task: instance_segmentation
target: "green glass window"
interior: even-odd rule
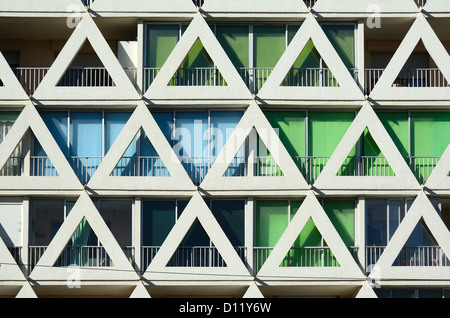
[[[249,67],[249,26],[216,26],[216,36],[219,42],[236,68]]]
[[[350,112],[310,112],[308,120],[308,154],[311,158],[308,164],[309,172],[309,178],[310,182],[316,179],[334,152],[349,127],[354,119],[356,113]],[[348,155],[349,156],[343,164],[340,171],[338,171],[338,175],[345,175],[352,174],[354,165],[352,157],[356,154],[356,144],[355,146]]]
[[[323,24],[322,27],[323,30],[341,58],[345,65],[349,68],[355,68],[355,25],[351,24]]]
[[[433,156],[440,157],[443,153],[450,143],[450,112],[413,112],[411,115],[411,154],[414,156]]]
[[[256,246],[261,247],[274,247],[287,227],[289,219],[288,214],[288,200],[262,200],[256,202]]]
[[[254,26],[253,30],[254,42],[254,58],[253,62],[255,67],[267,67],[271,68],[275,66],[284,52],[286,45],[286,30],[285,26]]]
[[[351,112],[309,112],[308,131],[308,153],[312,156],[331,156],[339,143],[355,118],[355,113]],[[354,153],[348,154],[353,156]]]
[[[145,62],[145,66],[155,68],[161,68],[176,45],[178,41],[180,29],[180,25],[152,25],[147,25],[147,46],[146,48],[147,50]]]

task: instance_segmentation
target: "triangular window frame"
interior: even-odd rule
[[[258,94],[261,99],[290,100],[298,100],[300,95],[303,100],[351,100],[364,100],[363,93],[329,40],[312,13],[309,13],[272,72]],[[285,86],[281,85],[302,52],[309,40],[312,40],[316,48],[336,80],[339,84],[339,87],[319,87]]]
[[[57,57],[35,92],[34,97],[40,100],[103,100],[107,99],[124,100],[132,100],[140,98],[137,91],[127,75],[105,39],[89,13],[85,13],[65,45]],[[95,52],[116,85],[112,87],[70,87],[58,85],[80,50],[87,40],[89,41]]]

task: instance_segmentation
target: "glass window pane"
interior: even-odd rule
[[[355,25],[351,24],[323,24],[322,28],[344,63],[348,68],[355,68]]]
[[[0,145],[6,136],[8,132],[19,115],[19,112],[0,112]]]
[[[271,201],[262,200],[260,201],[256,201],[256,225],[255,229],[256,233],[256,246],[261,247],[274,247],[285,230],[288,224],[288,200],[283,200]]]
[[[100,201],[100,213],[110,230],[113,235],[121,247],[132,246],[132,200],[114,199],[104,199]]]
[[[211,206],[211,210],[214,215],[233,246],[245,246],[245,232],[244,228],[245,210],[245,200],[213,200]]]
[[[295,111],[283,112],[267,111],[265,114],[272,127],[277,131],[281,141],[291,156],[305,156],[305,123],[306,113],[303,111]]]
[[[53,137],[59,146],[64,155],[68,155],[68,112],[64,111],[59,112],[53,111],[49,111],[47,112],[42,112],[41,116]],[[38,156],[45,156],[45,153],[40,144],[36,140],[34,150],[34,154]]]
[[[350,112],[309,112],[308,133],[309,131],[308,140],[308,154],[311,156],[323,156],[328,157],[332,155],[334,151],[353,121],[356,113]],[[353,150],[349,155],[355,154],[355,150]]]
[[[178,41],[180,25],[147,25],[147,46],[146,67],[161,68],[176,45]]]
[[[270,68],[275,67],[285,50],[286,44],[286,30],[285,26],[254,26],[253,30],[254,42],[254,67],[268,67]]]
[[[243,115],[243,111],[210,111],[210,136],[207,136],[210,142],[211,157],[218,156],[221,151]]]
[[[98,157],[102,156],[102,113],[96,112],[89,112],[77,113],[71,113],[70,134],[70,142],[71,146],[70,151],[70,156],[75,156]]]
[[[354,246],[355,236],[355,205],[354,201],[324,201],[323,206],[327,214],[334,226],[337,231],[347,246]]]
[[[370,200],[366,200],[366,224],[367,246],[387,246],[387,223],[386,200],[368,199]]]
[[[127,122],[131,115],[130,113],[114,112],[105,113],[105,152],[107,153],[120,133]],[[124,155],[127,156],[133,156],[136,151],[136,147],[135,143],[132,143]]]
[[[403,200],[389,200],[389,207],[388,211],[389,215],[388,214],[389,222],[389,240],[391,239],[396,230],[400,224],[401,220],[402,208],[403,204]]]
[[[8,247],[21,246],[22,240],[22,202],[6,202],[2,201],[4,202],[0,202],[0,237],[3,241]]]
[[[450,112],[413,112],[411,115],[411,139],[412,155],[417,156],[433,156],[440,157],[443,153],[450,143]]]
[[[216,26],[216,35],[219,42],[236,68],[249,67],[249,26]]]
[[[143,244],[145,246],[161,246],[169,233],[175,224],[175,213],[176,201],[172,200],[173,201],[144,201],[143,204],[142,224]]]
[[[31,202],[31,206],[30,229],[31,233],[30,238],[30,245],[35,246],[48,246],[64,221],[64,200],[36,200]]]
[[[176,112],[175,131],[174,137],[175,139],[175,144],[174,146],[176,154],[182,157],[207,157],[208,155],[207,141],[208,113],[206,112],[195,111],[195,112]]]

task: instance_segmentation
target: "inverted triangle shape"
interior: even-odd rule
[[[369,103],[366,102],[361,109],[350,126],[315,182],[314,187],[321,189],[415,189],[420,189],[420,185],[414,175],[376,114]],[[348,155],[355,145],[366,128],[367,128],[395,174],[395,176],[337,176],[338,171],[342,166]]]
[[[3,100],[28,100],[29,98],[17,78],[14,74],[10,66],[0,51],[0,81],[4,84],[0,88],[0,98]]]
[[[75,204],[67,217],[34,268],[30,275],[34,280],[46,279],[67,280],[71,274],[66,267],[55,267],[53,266],[84,217],[94,232],[114,264],[114,267],[103,267],[99,268],[85,267],[77,267],[80,271],[80,279],[107,279],[115,279],[119,276],[125,279],[135,279],[138,277],[136,272],[127,258],[92,201],[87,193],[83,192]]]
[[[295,214],[285,231],[257,274],[258,277],[276,277],[286,279],[290,279],[295,276],[304,277],[319,277],[335,279],[351,278],[352,279],[365,277],[354,259],[317,199],[313,193],[309,192],[299,209]],[[336,258],[340,266],[338,267],[281,267],[280,265],[288,253],[294,242],[297,238],[307,222],[311,218],[315,225],[328,245],[331,251]]]
[[[450,80],[450,56],[423,14],[419,13],[415,21],[406,35],[370,94],[370,98],[376,100],[429,100],[432,95],[434,100],[447,99],[450,89],[449,87],[415,87],[411,88],[405,87],[392,87],[392,85],[416,46],[420,39],[433,60],[446,79]]]
[[[82,186],[56,142],[42,119],[33,104],[30,101],[24,108],[12,126],[8,134],[0,145],[0,167],[3,167],[29,128],[39,142],[58,173],[58,176],[38,176],[28,176],[12,177],[6,176],[0,177],[0,189],[8,190],[23,189],[25,183],[26,189],[39,190],[45,189],[70,190],[81,190]]]
[[[277,134],[255,101],[253,101],[245,112],[243,116],[214,162],[200,186],[203,190],[255,190],[305,190],[310,188],[303,176],[279,138]],[[244,177],[225,177],[223,176],[254,127],[258,133],[259,136],[270,152],[274,160],[283,172],[284,176],[271,176],[261,177],[249,175]]]
[[[215,280],[219,278],[228,280],[245,279],[251,278],[249,272],[233,247],[231,243],[201,196],[197,191],[188,204],[170,232],[144,274],[144,277],[151,280],[166,279],[170,280],[189,279],[208,279],[210,277]],[[227,266],[223,267],[186,267],[166,266],[179,246],[191,227],[197,219],[202,226],[208,236]]]
[[[433,266],[430,270],[426,271],[423,266],[394,266],[392,265],[418,223],[422,218],[433,236],[446,255],[450,255],[450,233],[448,229],[429,200],[425,193],[422,190],[418,195],[393,235],[386,248],[381,255],[371,272],[369,276],[376,280],[391,279],[393,278],[398,279],[416,277],[423,279],[448,279],[450,272],[450,266]]]
[[[137,91],[126,74],[123,68],[88,12],[84,15],[65,45],[55,60],[53,64],[33,95],[36,99],[49,100],[57,100],[61,99],[76,100],[102,100],[106,99],[127,100],[140,98]],[[57,86],[61,79],[83,45],[88,40],[114,82],[116,86],[110,87],[71,87]]]
[[[248,88],[242,79],[200,12],[198,12],[171,53],[144,96],[150,100],[178,100],[221,99],[248,100],[252,97]],[[167,86],[197,40],[199,38],[204,47],[226,82],[228,86],[197,86],[193,87],[187,86]]]
[[[430,190],[444,190],[450,188],[450,178],[449,174],[450,170],[450,145],[449,145],[439,160],[425,184],[425,187]]]
[[[195,187],[184,168],[153,117],[143,101],[136,108],[119,135],[87,185],[92,189],[101,190],[127,189],[140,190],[183,190],[194,191]],[[111,176],[111,172],[113,171],[137,133],[142,128],[170,174],[168,177],[164,176],[135,177],[131,176]]]
[[[290,100],[298,100],[299,98],[309,100],[364,100],[362,92],[334,48],[312,13],[309,13],[272,72],[258,94],[261,99]],[[338,87],[303,87],[299,86],[291,87],[281,85],[294,64],[310,39],[313,41],[316,48],[322,57],[340,86]]]

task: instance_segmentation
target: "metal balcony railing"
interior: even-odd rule
[[[308,8],[312,8],[318,0],[303,0],[305,4],[307,7]]]
[[[102,67],[72,67],[67,70],[59,82],[58,86],[69,87],[111,87],[116,85],[106,69]],[[16,67],[12,69],[28,96],[33,95],[49,69],[48,67]],[[132,83],[136,86],[137,80],[137,68],[123,68]]]
[[[432,87],[439,88],[450,87],[450,85],[440,70],[436,68],[417,68],[413,69],[403,69],[397,77],[392,86],[395,87],[413,87],[417,88],[421,87]],[[368,94],[372,91],[385,69],[378,69],[380,68],[372,69],[365,69],[365,93]]]
[[[395,176],[395,174],[386,158],[379,156],[348,156],[336,175],[343,176]],[[294,156],[293,159],[299,169],[302,173],[308,183],[313,184],[327,163],[330,157],[308,156]],[[404,158],[417,179],[421,184],[425,183],[428,178],[441,157],[429,157],[409,156]],[[283,176],[283,172],[275,161],[272,156],[257,156],[255,162],[255,176]]]
[[[339,85],[336,79],[328,68],[292,68],[282,84],[285,86],[310,87],[338,87]],[[223,86],[227,85],[225,81],[216,67],[212,68],[180,68],[168,84],[172,86]],[[274,69],[273,67],[243,67],[236,69],[243,80],[252,93],[258,93]],[[144,90],[147,90],[158,74],[161,68],[150,68],[146,67],[143,73],[143,84]],[[356,81],[358,80],[358,71],[355,69],[349,69]]]
[[[66,246],[53,266],[60,267],[74,266],[87,267],[108,267],[115,266],[103,246]],[[29,246],[29,267],[31,271],[35,267],[46,250],[48,246]],[[134,248],[128,246],[122,248],[126,256],[129,260],[131,264],[134,260]]]
[[[432,267],[445,266],[450,266],[450,262],[441,247],[437,246],[418,246],[414,247],[408,246],[403,248],[392,265],[395,266],[428,266]],[[386,246],[366,246],[366,271],[370,272],[379,259],[386,248]]]
[[[426,5],[427,1],[428,0],[414,0],[418,7],[421,8],[419,7],[424,7]]]
[[[214,163],[217,157],[179,157],[181,162],[192,181],[197,185],[201,183],[211,167]],[[229,166],[224,175],[226,177],[245,176],[247,172],[246,165],[246,161],[244,157],[235,157]]]
[[[216,247],[212,246],[190,246],[188,247],[184,246],[182,247],[178,247],[167,266],[180,267],[225,267],[227,265],[219,253]],[[142,270],[145,271],[148,266],[156,255],[160,248],[160,246],[142,246]],[[246,247],[233,247],[242,261],[245,262],[246,256]]]
[[[168,84],[170,86],[226,86],[227,84],[217,67],[199,67],[195,68],[179,68],[172,78]],[[143,71],[143,87],[145,91],[149,88],[158,74],[161,68],[152,68],[146,67]]]
[[[111,176],[148,176],[169,177],[170,173],[159,156],[135,156],[133,157],[122,157],[118,163],[116,167],[111,174]]]
[[[110,176],[155,177],[169,177],[170,173],[159,156],[125,156],[120,159]],[[338,176],[395,176],[394,172],[386,158],[379,156],[348,156],[337,173]],[[217,157],[180,157],[179,160],[193,182],[198,185],[202,182],[215,161]],[[321,156],[293,156],[293,160],[309,184],[313,184],[331,157]],[[101,163],[103,157],[72,156],[67,159],[79,179],[83,184],[87,184]],[[426,182],[441,157],[406,156],[405,160],[418,181],[422,184]],[[272,156],[256,156],[254,162],[254,176],[262,176],[266,177],[283,176],[283,172]],[[29,176],[58,176],[58,172],[47,156],[31,156]],[[24,175],[24,158],[19,156],[11,156],[6,164],[0,171],[0,176],[19,176]],[[248,172],[246,157],[235,157],[224,174],[225,177],[233,177],[246,176]]]
[[[329,247],[324,246],[314,247],[292,247],[284,259],[280,266],[287,267],[334,267],[339,266],[339,264]],[[274,247],[254,247],[254,269],[258,272],[272,251]],[[358,247],[348,247],[356,261],[357,255]]]
[[[12,68],[13,72],[16,76],[19,81],[27,94],[29,96],[33,95],[35,91],[50,68],[46,67],[15,67],[17,68]]]
[[[93,6],[91,5],[93,4],[95,0],[82,0],[83,5],[87,7]]]

